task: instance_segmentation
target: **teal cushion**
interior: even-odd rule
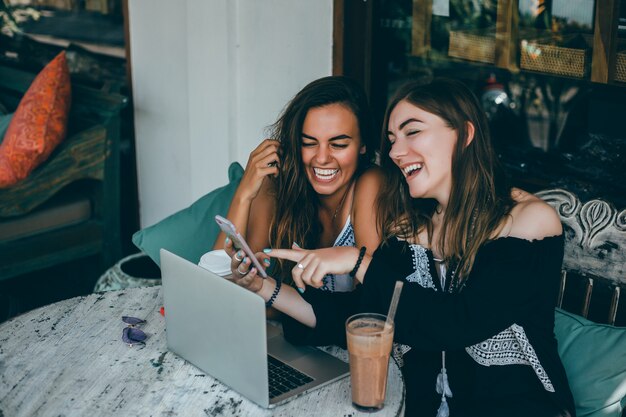
[[[584,318],[557,308],[555,315],[555,334],[558,341],[558,350],[567,374],[574,398],[578,417],[620,417],[626,401],[626,328],[617,327],[595,323]]]
[[[164,248],[192,262],[197,264],[203,254],[211,250],[220,229],[214,220],[216,214],[226,216],[231,201],[243,174],[243,169],[239,163],[235,162],[230,165],[228,173],[230,183],[212,191],[195,202],[187,208],[175,213],[156,224],[136,232],[132,238],[133,243],[160,266],[160,249]]]
[[[13,113],[11,113],[4,115],[0,115],[0,142],[1,144],[3,140],[7,129],[10,123]]]

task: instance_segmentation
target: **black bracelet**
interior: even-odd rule
[[[366,251],[366,247],[364,246],[360,248],[359,255],[355,265],[353,269],[349,274],[350,277],[354,278],[360,266]]]
[[[278,279],[276,279],[276,285],[274,290],[270,298],[266,303],[266,307],[268,307],[268,308],[272,306],[280,290],[282,283],[282,281]]]

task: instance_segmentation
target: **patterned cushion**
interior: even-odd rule
[[[64,52],[61,52],[39,73],[21,100],[13,116],[0,147],[0,188],[6,188],[11,186],[27,177],[31,171],[44,161],[64,138],[66,133],[67,121],[71,100],[71,92],[69,72]]]

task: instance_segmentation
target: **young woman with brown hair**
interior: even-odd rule
[[[271,128],[270,139],[265,140],[251,153],[241,182],[232,201],[227,217],[233,222],[253,250],[260,250],[267,247],[290,247],[295,244],[305,248],[364,245],[374,249],[381,241],[375,226],[375,201],[383,174],[372,162],[375,149],[370,110],[365,92],[354,80],[346,77],[330,76],[313,81],[302,89],[288,104],[278,120]],[[324,280],[323,288],[332,291],[351,291],[354,287],[354,280],[346,274],[329,274]],[[280,262],[272,273],[289,281],[291,267]],[[239,275],[249,267],[251,260],[245,259],[239,270],[234,269],[232,274]],[[216,240],[215,249],[223,247],[225,235],[221,233]],[[235,255],[240,261],[244,256],[238,251]]]

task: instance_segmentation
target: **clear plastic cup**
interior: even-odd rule
[[[362,313],[351,316],[346,322],[347,344],[349,357],[352,391],[352,404],[359,411],[371,412],[383,409],[386,390],[389,359],[393,342],[394,328],[393,323],[386,323],[386,315],[371,313]]]

